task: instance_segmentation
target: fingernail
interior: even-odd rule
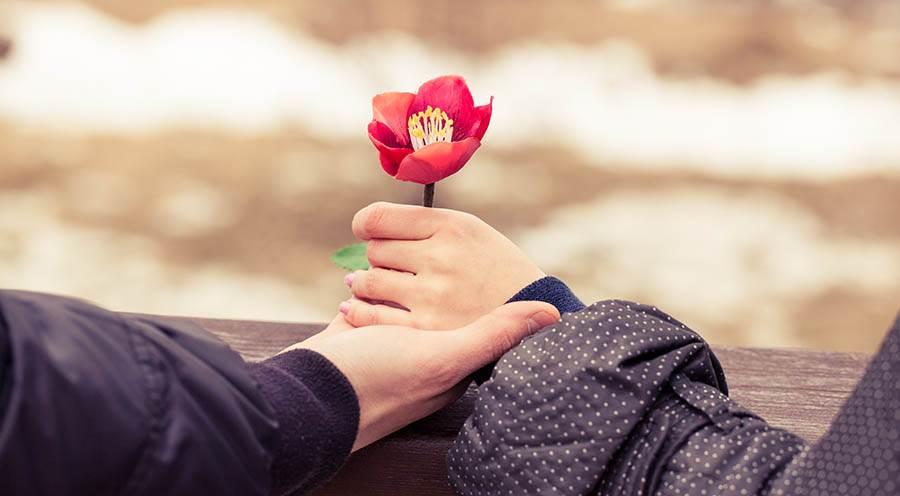
[[[344,314],[345,315],[347,314],[350,308],[350,304],[348,301],[344,301],[340,303],[339,308],[340,313]]]
[[[353,286],[352,285],[353,280],[355,277],[355,273],[350,273],[345,276],[344,281],[348,288]]]
[[[558,317],[544,310],[537,312],[528,317],[527,321],[529,330],[536,331],[557,321]]]

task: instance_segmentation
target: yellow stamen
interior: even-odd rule
[[[415,150],[436,142],[448,142],[452,141],[454,121],[449,118],[448,114],[439,108],[428,105],[424,111],[421,111],[409,117],[408,122],[408,129],[414,151]]]

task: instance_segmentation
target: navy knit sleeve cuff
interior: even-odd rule
[[[541,301],[551,304],[557,308],[561,314],[579,311],[586,307],[565,284],[556,277],[546,276],[530,284],[521,290],[508,300],[507,303],[519,301]],[[489,379],[496,362],[494,362],[481,368],[473,374],[474,381],[480,385]]]
[[[566,284],[557,278],[552,276],[547,276],[532,283],[521,290],[507,302],[524,301],[540,301],[552,304],[562,313],[567,313],[579,311],[585,308],[584,303],[579,300]]]
[[[261,362],[249,364],[250,370],[273,409],[278,425],[278,443],[270,471],[272,479],[272,494],[290,494],[297,491],[306,492],[319,486],[334,476],[348,458],[357,434],[359,419],[359,403],[354,389],[344,374],[325,357],[311,350],[297,349],[277,355]]]

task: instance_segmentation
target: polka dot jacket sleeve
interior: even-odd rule
[[[480,387],[474,412],[466,422],[447,456],[451,483],[459,495],[585,494],[624,495],[730,495],[757,494],[773,473],[779,473],[804,446],[798,437],[767,426],[763,421],[729,400],[722,370],[705,341],[682,324],[655,308],[623,301],[605,301],[565,316],[560,322],[532,336],[500,360],[490,380]]]
[[[796,459],[772,485],[771,495],[847,496],[851,495],[878,496],[895,496],[900,494],[900,314],[860,381],[837,416],[829,430],[815,445]]]

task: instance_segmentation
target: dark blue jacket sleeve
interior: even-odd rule
[[[356,431],[356,399],[347,380],[322,357],[284,354],[278,360],[250,367],[233,351],[209,333],[182,321],[125,317],[76,300],[26,292],[0,291],[0,486],[2,494],[55,495],[178,495],[183,494],[264,495],[274,490],[307,489],[330,476],[348,454]],[[334,420],[341,437],[323,440],[316,429],[322,418],[344,407],[348,412]],[[308,450],[309,465],[286,462],[284,453]],[[305,417],[308,436],[278,422]],[[284,397],[296,397],[296,409],[285,404]],[[287,466],[288,473],[274,471]]]
[[[553,305],[558,309],[561,314],[576,312],[584,309],[585,305],[570,289],[567,285],[557,278],[552,276],[547,276],[532,283],[521,290],[517,294],[510,298],[508,302],[524,301],[542,301]]]

